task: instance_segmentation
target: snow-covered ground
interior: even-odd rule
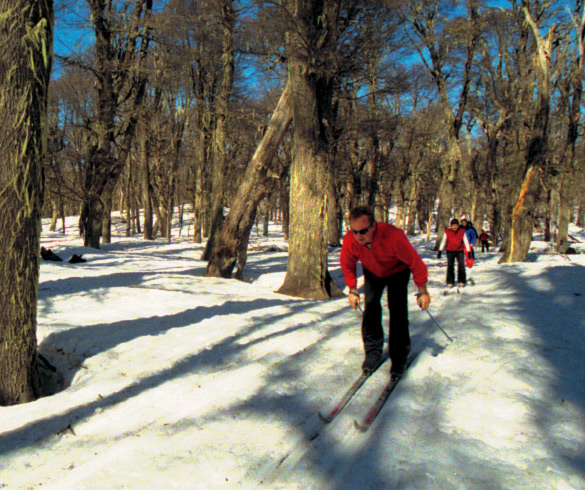
[[[41,243],[63,257],[63,262],[42,262],[38,327],[39,352],[64,375],[65,389],[30,404],[0,408],[0,488],[77,490],[262,488],[359,490],[438,489],[585,489],[585,254],[564,257],[546,252],[546,244],[536,241],[527,263],[498,266],[498,253],[477,254],[476,266],[469,272],[475,283],[460,294],[443,295],[445,268],[421,236],[411,239],[430,269],[431,314],[454,341],[450,341],[411,299],[411,335],[418,356],[367,434],[353,428],[388,380],[388,365],[382,366],[335,421],[324,426],[316,415],[331,408],[359,373],[362,356],[359,314],[348,307],[346,299],[310,302],[273,293],[282,284],[286,269],[287,252],[262,250],[284,245],[278,225],[272,224],[268,239],[253,232],[245,282],[206,278],[201,245],[192,245],[190,237],[174,238],[171,243],[123,237],[123,225],[113,231],[113,243],[98,250],[85,249],[72,226],[66,235],[48,232],[45,224]],[[342,285],[337,249],[330,256],[331,275]],[[82,254],[88,262],[74,265],[66,261],[73,254]],[[583,230],[571,229],[571,234],[585,242]]]

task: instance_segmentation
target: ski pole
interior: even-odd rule
[[[446,337],[450,342],[453,342],[454,341],[440,325],[431,314],[428,310],[425,310],[429,316],[432,321]]]

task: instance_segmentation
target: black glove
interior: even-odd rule
[[[442,254],[443,253],[439,250],[437,254],[437,258],[440,259],[441,259]]]

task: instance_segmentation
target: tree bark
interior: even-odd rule
[[[0,405],[6,406],[31,401],[40,394],[35,365],[37,354],[36,325],[39,273],[41,218],[43,194],[42,164],[46,157],[47,139],[47,93],[52,64],[53,2],[49,0],[28,1],[20,0],[4,0],[1,4],[2,27],[0,31],[0,74],[0,153],[3,163],[0,175],[0,255],[2,259],[0,263]]]

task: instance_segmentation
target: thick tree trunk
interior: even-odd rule
[[[266,193],[269,168],[274,156],[292,120],[292,108],[290,100],[290,86],[287,84],[265,132],[247,168],[242,183],[239,187],[236,195],[231,203],[230,210],[207,266],[207,277],[231,277],[237,259],[238,267],[241,275],[245,264],[245,253],[247,249],[250,232],[254,223],[257,208]]]
[[[334,34],[325,30],[336,28],[327,22],[334,22],[336,5],[332,2],[327,2],[319,8],[311,2],[295,2],[295,29],[289,32],[289,81],[291,85],[294,123],[294,144],[290,183],[290,212],[288,265],[284,283],[277,292],[305,298],[322,299],[341,296],[342,292],[332,280],[327,270],[327,196],[330,174],[328,153],[330,146],[326,127],[330,119],[332,95],[332,80],[314,68],[312,56],[323,56],[328,51],[317,49],[317,39],[333,40]],[[307,49],[311,55],[307,56]]]
[[[532,234],[534,226],[534,213],[536,206],[538,192],[540,188],[539,176],[535,175],[537,171],[533,165],[527,171],[512,216],[509,240],[504,254],[500,260],[500,263],[515,262],[521,262],[525,261],[532,239]]]
[[[0,32],[0,74],[0,153],[3,162],[0,174],[0,255],[2,259],[0,263],[0,405],[11,405],[31,401],[41,394],[35,365],[37,357],[36,323],[39,275],[39,259],[43,190],[42,167],[46,155],[47,139],[47,92],[51,70],[52,56],[53,1],[5,0],[1,7],[2,25]]]

